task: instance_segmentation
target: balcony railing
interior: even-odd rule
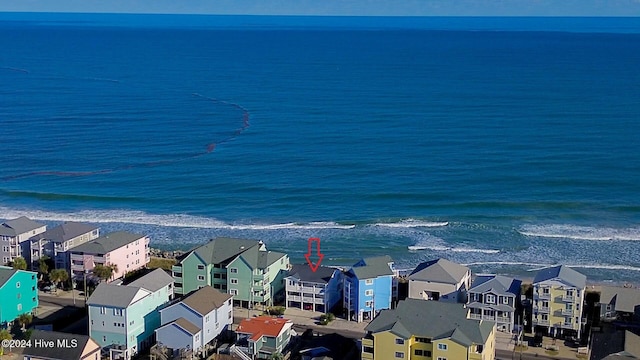
[[[536,311],[542,313],[549,313],[550,310],[549,307],[534,307],[534,311]]]
[[[473,313],[469,315],[469,318],[472,319],[477,320],[481,320],[482,318],[482,314],[475,314]]]
[[[573,309],[568,309],[564,308],[566,309],[562,309],[562,315],[567,315],[572,316],[573,314]]]
[[[537,325],[544,326],[549,326],[549,320],[541,320],[533,319],[533,323]]]
[[[539,297],[537,298],[544,299],[551,299],[551,295],[550,293],[546,293],[540,292],[536,294]]]
[[[562,328],[569,329],[573,329],[574,325],[573,323],[569,322],[564,322],[560,323]]]
[[[563,295],[562,297],[562,301],[565,302],[574,302],[575,300],[575,296],[573,296]]]
[[[511,322],[511,318],[509,317],[496,317],[496,321],[506,323]]]

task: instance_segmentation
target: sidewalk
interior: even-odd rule
[[[564,340],[558,339],[554,341],[554,339],[549,337],[543,337],[542,347],[537,347],[531,346],[532,342],[527,341],[533,339],[533,334],[525,334],[523,342],[526,346],[515,348],[515,336],[511,336],[511,340],[506,344],[505,340],[508,334],[498,332],[498,336],[496,336],[496,349],[512,351],[516,354],[531,355],[537,357],[555,359],[569,359],[573,360],[578,359],[588,359],[587,355],[579,355],[577,351],[578,348],[565,345]],[[551,349],[557,349],[555,351]]]

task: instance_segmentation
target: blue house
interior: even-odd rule
[[[344,288],[344,307],[349,319],[360,322],[366,320],[372,320],[379,311],[385,309],[390,309],[393,299],[397,294],[397,271],[395,270],[393,261],[389,255],[384,256],[367,258],[361,260],[345,273]]]
[[[33,313],[38,306],[37,277],[37,273],[23,270],[16,270],[9,267],[0,266],[0,300],[0,328],[4,328],[11,323],[21,315],[27,313]]]

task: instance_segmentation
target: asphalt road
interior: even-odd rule
[[[73,299],[64,297],[59,297],[52,294],[46,294],[39,293],[38,299],[39,303],[44,305],[55,306],[62,306],[60,307],[69,306],[74,306],[74,302]],[[76,303],[75,306],[78,307],[85,307],[84,297],[74,299]]]
[[[551,360],[562,359],[558,357],[551,357],[540,355],[531,354],[515,352],[503,350],[496,350],[495,360],[541,360],[539,359],[547,360]]]

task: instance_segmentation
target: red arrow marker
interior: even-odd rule
[[[308,241],[308,253],[304,255],[310,268],[313,272],[316,272],[319,267],[324,256],[325,255],[321,253],[320,248],[320,238],[309,238]],[[314,242],[317,243],[317,253],[318,259],[317,263],[314,264],[312,260],[311,261],[312,251],[312,245]]]

